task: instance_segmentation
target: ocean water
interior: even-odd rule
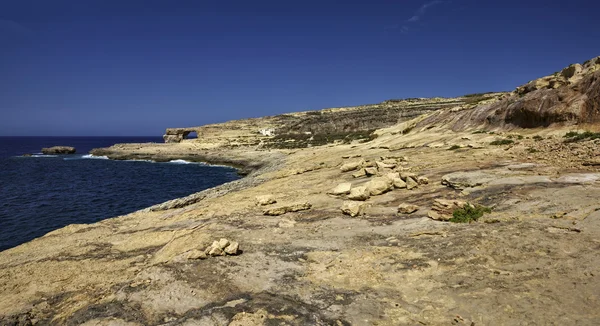
[[[159,163],[143,161],[115,161],[86,155],[92,148],[105,147],[118,143],[163,142],[161,137],[0,137],[0,251],[16,246],[54,230],[73,223],[90,223],[125,214],[172,199],[184,196],[240,178],[234,169],[187,162],[179,160],[166,163]],[[41,148],[56,145],[75,146],[78,154],[68,155],[40,155]],[[26,153],[34,154],[33,157],[21,157]]]

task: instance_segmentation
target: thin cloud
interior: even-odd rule
[[[409,30],[409,25],[413,23],[415,23],[419,21],[424,17],[426,13],[430,8],[439,4],[443,3],[443,1],[439,0],[435,0],[433,1],[427,2],[422,5],[410,18],[405,21],[405,25],[402,26],[401,31],[403,33],[407,33]]]

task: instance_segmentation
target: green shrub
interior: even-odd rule
[[[490,145],[506,145],[513,144],[514,142],[513,140],[509,139],[499,139],[501,140],[496,140],[491,142]]]
[[[471,133],[474,134],[480,134],[487,133],[487,131],[483,130],[477,130]]]
[[[453,213],[453,217],[448,221],[455,223],[470,223],[476,221],[486,213],[491,213],[491,208],[485,206],[479,205],[472,205],[468,204],[461,208],[456,209]]]
[[[533,140],[538,141],[545,139],[541,136],[537,135],[536,135],[532,137]]]
[[[527,148],[526,152],[527,151],[529,153],[534,153],[539,152],[537,149],[533,148]]]
[[[456,150],[461,148],[461,146],[457,145],[453,145],[447,150]]]
[[[593,132],[589,131],[585,131],[581,133],[580,133],[572,131],[567,133],[564,137],[565,138],[569,138],[564,142],[575,142],[577,141],[589,139],[589,140],[600,139],[600,133]]]

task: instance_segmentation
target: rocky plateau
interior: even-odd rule
[[[236,166],[246,177],[199,193],[89,225],[73,224],[14,248],[0,252],[0,325],[596,325],[600,322],[600,57],[530,82],[511,92],[477,94],[456,98],[390,100],[379,104],[294,113],[197,127],[167,129],[163,144],[120,144],[91,152],[114,159],[188,160]],[[185,139],[193,131],[198,139]]]

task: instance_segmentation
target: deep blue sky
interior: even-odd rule
[[[552,73],[567,65],[600,55],[600,1],[507,0],[503,1],[462,0],[440,1],[423,0],[347,1],[253,1],[51,0],[0,0],[0,135],[161,135],[166,127],[192,126],[241,118],[339,106],[376,103],[390,98],[452,96],[484,91],[509,90],[532,79]]]

